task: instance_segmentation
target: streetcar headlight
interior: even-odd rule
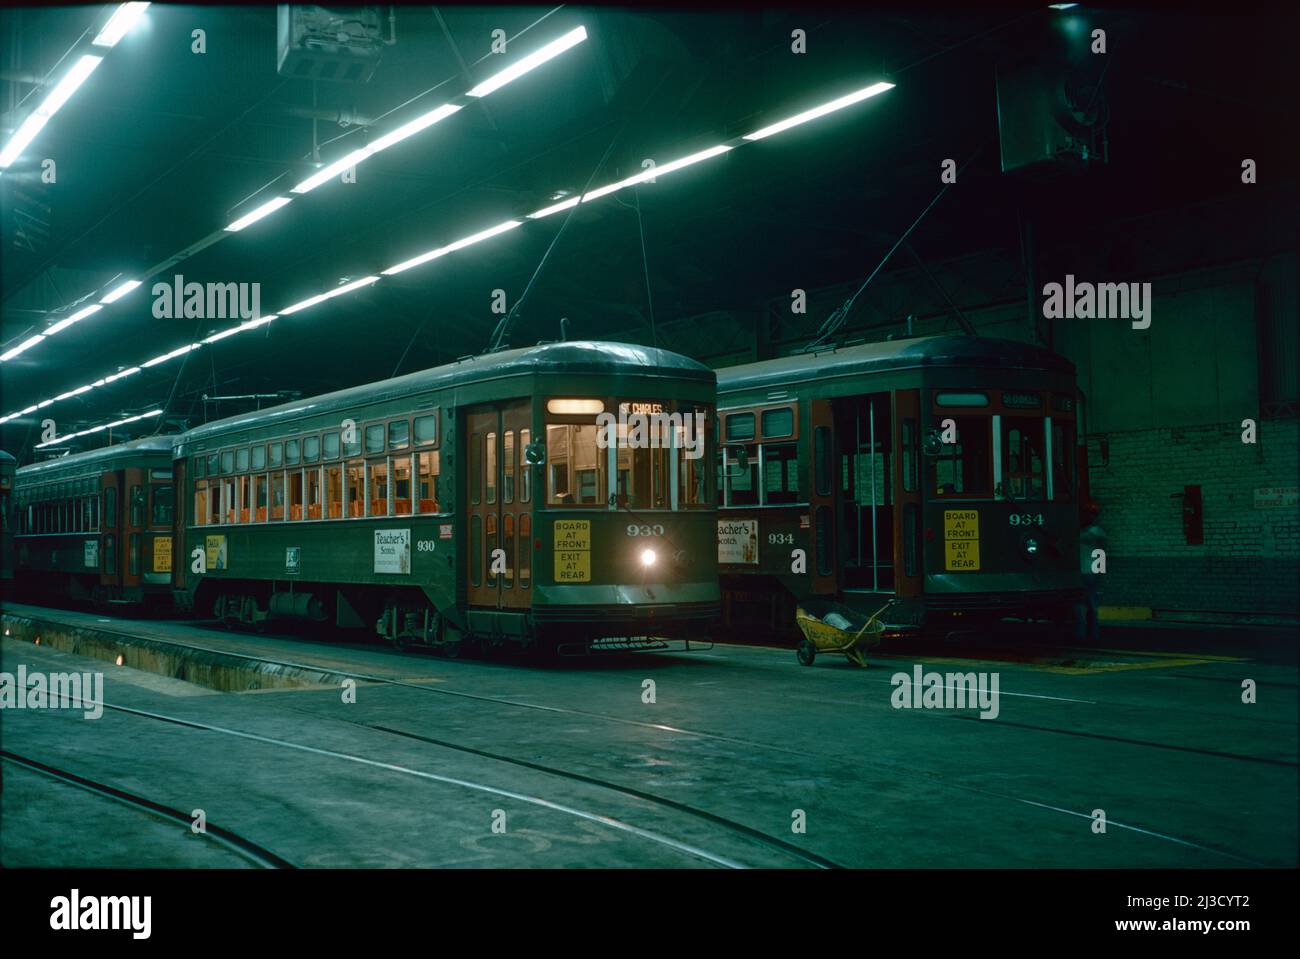
[[[640,555],[640,560],[642,565],[647,568],[652,566],[656,563],[657,557],[655,550],[647,548],[642,551]]]
[[[1039,550],[1039,543],[1034,537],[1027,537],[1023,543],[1023,549],[1026,555],[1031,557],[1037,554]]]

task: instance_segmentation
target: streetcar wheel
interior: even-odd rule
[[[805,639],[801,642],[797,648],[796,653],[797,658],[800,664],[806,666],[811,666],[815,660],[816,652],[816,647],[809,641]]]
[[[456,640],[457,641],[445,642],[442,646],[443,654],[450,659],[455,659],[459,657],[461,652],[461,647],[462,641]]]

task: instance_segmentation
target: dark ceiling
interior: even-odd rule
[[[204,404],[202,395],[327,391],[483,351],[499,318],[490,309],[497,288],[514,304],[550,249],[512,333],[515,346],[559,336],[558,318],[569,317],[571,337],[650,340],[649,282],[656,322],[755,305],[776,295],[861,279],[935,196],[944,157],[964,164],[959,181],[913,234],[913,245],[937,271],[947,259],[987,249],[1018,249],[1022,216],[1033,216],[1045,256],[1068,257],[1104,243],[1113,257],[1120,224],[1154,211],[1208,207],[1239,192],[1241,158],[1257,159],[1262,184],[1231,249],[1207,225],[1203,260],[1238,257],[1294,246],[1293,177],[1295,21],[1271,17],[965,6],[958,11],[631,11],[609,8],[397,7],[396,38],[368,84],[317,83],[276,74],[276,8],[154,6],[0,181],[3,206],[3,344],[9,349],[121,275],[134,276],[221,229],[261,190],[285,190],[304,175],[315,138],[326,163],[365,142],[365,127],[304,117],[308,110],[376,118],[379,133],[462,92],[501,66],[487,51],[495,28],[513,37],[509,60],[583,23],[590,40],[460,113],[359,166],[357,184],[329,183],[262,222],[197,253],[148,284],[181,272],[189,282],[259,282],[266,313],[548,203],[558,191],[580,191],[608,149],[596,186],[636,173],[643,158],[676,158],[889,76],[899,85],[887,94],[634,190],[548,218],[349,295],[3,425],[3,445],[26,460],[46,414],[63,433],[160,406],[165,430],[238,411],[239,404]],[[1103,75],[1110,162],[1085,174],[1032,183],[1000,173],[994,69],[1045,50],[1081,53],[1093,25],[1109,31]],[[146,288],[0,367],[5,414],[229,326],[218,320],[154,319]],[[45,74],[108,7],[70,7],[0,12],[4,142],[32,104],[20,74]],[[40,159],[57,161],[57,183],[40,183]],[[789,50],[794,28],[807,30],[807,54]],[[206,31],[206,54],[190,51],[193,30]]]

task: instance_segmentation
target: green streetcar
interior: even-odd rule
[[[17,461],[13,456],[0,449],[0,582],[8,583],[12,581],[14,573],[14,534],[17,522],[14,490]]]
[[[561,342],[461,359],[452,364],[210,423],[177,437],[174,469],[183,494],[174,583],[178,607],[256,627],[274,618],[295,618],[373,629],[395,645],[433,645],[454,656],[466,640],[489,646],[542,644],[568,653],[607,648],[665,648],[664,639],[702,636],[718,611],[712,435],[716,381],[710,369],[664,350],[617,343]],[[636,432],[638,416],[661,426],[652,442]]]
[[[27,595],[106,603],[166,605],[170,600],[173,550],[174,492],[171,464],[173,436],[148,437],[21,467],[15,473],[16,527],[16,591]]]
[[[793,627],[796,605],[819,596],[873,615],[892,633],[1014,616],[1068,621],[1083,593],[1078,555],[1080,492],[1078,402],[1073,365],[1055,353],[1021,342],[969,336],[931,336],[860,345],[758,362],[719,371],[720,463],[719,555],[726,627]]]

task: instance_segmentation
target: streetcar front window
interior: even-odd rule
[[[708,452],[712,408],[702,404],[669,404],[645,401],[551,400],[547,407],[545,476],[547,505],[639,509],[682,509],[708,506],[712,499]]]
[[[1046,471],[1044,455],[1044,423],[1042,417],[1004,417],[1002,425],[1003,498],[1014,500],[1042,500],[1047,498]]]
[[[985,497],[990,496],[992,475],[990,457],[992,447],[990,418],[984,415],[944,417],[953,421],[947,438],[941,438],[938,454],[930,459],[933,480],[931,488],[938,496]]]

